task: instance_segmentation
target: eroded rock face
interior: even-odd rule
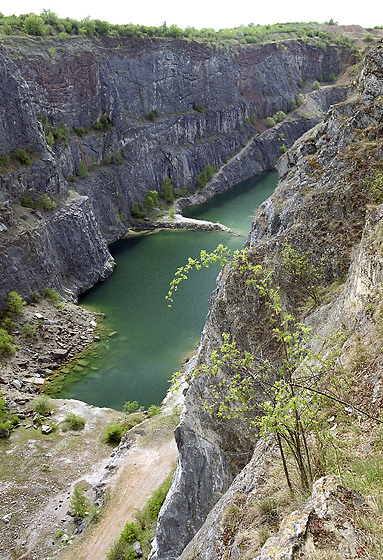
[[[373,244],[379,243],[381,226],[381,206],[374,209],[369,206],[374,200],[370,185],[370,173],[381,165],[383,158],[382,144],[383,86],[378,86],[383,65],[380,43],[376,52],[369,53],[367,61],[368,72],[363,72],[359,85],[361,93],[331,108],[323,122],[305,134],[281,159],[278,166],[281,180],[272,197],[261,206],[254,221],[248,244],[252,262],[272,267],[280,288],[281,300],[285,310],[296,315],[304,299],[299,287],[284,274],[279,255],[281,248],[287,243],[299,251],[308,253],[313,267],[323,260],[323,286],[349,274],[344,289],[332,305],[325,305],[306,317],[306,322],[313,327],[313,333],[330,337],[342,327],[356,330],[368,321],[363,308],[382,282],[381,249]],[[212,491],[218,472],[217,465],[226,471],[228,481],[239,464],[230,471],[226,462],[229,452],[252,450],[253,444],[248,430],[239,422],[235,425],[209,417],[202,410],[203,403],[209,400],[209,378],[194,378],[186,398],[185,411],[176,435],[181,443],[176,480],[162,511],[157,536],[156,559],[169,560],[182,552],[182,545],[191,535],[189,520],[205,512],[216,503]],[[256,352],[262,350],[264,356],[274,356],[265,308],[254,292],[233,268],[222,271],[212,300],[198,355],[199,362],[209,365],[210,353],[223,344],[222,332],[229,333],[241,351]],[[216,463],[204,476],[211,481],[202,500],[192,489],[201,484],[201,477],[195,477],[189,466],[193,457],[202,457],[204,433],[220,449],[214,449]],[[166,540],[166,532],[161,530],[172,516],[177,517],[176,537],[171,536],[171,547]],[[200,551],[211,546],[207,539],[201,543],[196,536],[195,544]],[[205,536],[213,530],[210,519],[201,530]],[[185,509],[180,508],[181,502],[188,503]],[[370,96],[366,102],[365,91]]]
[[[249,120],[254,113],[262,117],[279,110],[287,111],[291,100],[298,96],[300,82],[341,70],[350,54],[348,48],[330,47],[327,53],[299,41],[288,41],[283,49],[279,44],[263,46],[249,45],[238,51],[231,49],[217,52],[205,44],[184,41],[74,38],[65,43],[49,39],[43,44],[34,38],[22,39],[13,37],[1,44],[0,55],[1,80],[0,93],[6,106],[0,120],[0,152],[7,154],[20,147],[32,154],[32,163],[26,166],[19,163],[1,169],[0,208],[0,254],[8,259],[16,276],[3,277],[0,289],[0,306],[8,292],[16,288],[26,298],[32,289],[41,290],[49,277],[54,279],[48,284],[62,292],[67,290],[75,296],[92,285],[109,271],[106,245],[119,238],[129,226],[133,201],[142,202],[145,191],[159,188],[167,175],[176,187],[195,183],[195,178],[207,165],[220,166],[245,144],[255,131]],[[239,159],[227,168],[212,186],[212,194],[271,166],[279,156],[281,143],[278,134],[274,133],[248,147]],[[57,203],[56,211],[39,209],[43,216],[44,232],[30,224],[30,211],[17,208],[17,204],[33,199],[39,201],[44,193]],[[312,116],[305,115],[292,121],[278,132],[284,132],[288,146],[313,123]],[[68,138],[49,146],[43,127],[44,123],[54,126],[65,124],[71,133]],[[119,152],[124,160],[122,165],[103,165],[105,155]],[[77,195],[87,197],[84,218],[80,217]],[[87,177],[77,178],[81,160],[90,169]],[[103,116],[110,125],[97,131],[91,127]],[[322,102],[326,105],[325,97],[336,99],[340,91],[323,95]],[[29,258],[36,252],[37,259]]]

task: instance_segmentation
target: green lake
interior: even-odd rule
[[[230,227],[237,235],[227,233],[174,230],[162,230],[120,240],[109,247],[117,265],[111,277],[97,285],[80,298],[80,304],[89,309],[104,313],[106,317],[99,322],[102,328],[101,341],[93,345],[91,350],[79,359],[72,362],[63,380],[59,396],[63,398],[75,398],[94,405],[121,409],[126,401],[137,401],[146,408],[152,404],[159,404],[166,394],[172,374],[180,368],[188,354],[196,349],[208,310],[208,299],[214,287],[219,270],[218,266],[192,273],[188,281],[182,282],[175,296],[173,305],[169,309],[165,297],[176,269],[187,262],[188,257],[198,257],[201,248],[211,252],[220,242],[233,250],[242,247],[246,240],[256,208],[273,193],[277,180],[276,172],[268,172],[239,184],[201,206],[186,209],[185,216],[220,222]]]

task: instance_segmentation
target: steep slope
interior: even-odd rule
[[[133,201],[141,203],[147,190],[160,190],[164,177],[169,177],[176,188],[195,184],[195,177],[209,165],[219,167],[257,133],[250,121],[254,122],[280,110],[288,112],[305,83],[308,88],[318,78],[342,71],[350,57],[350,47],[331,45],[325,51],[312,42],[296,41],[216,49],[204,43],[181,41],[104,38],[100,39],[72,38],[66,40],[8,37],[0,45],[1,93],[4,105],[0,120],[0,221],[1,265],[12,270],[0,282],[0,305],[10,290],[16,289],[25,297],[47,285],[73,298],[111,272],[113,264],[106,246],[121,236],[130,224]],[[274,164],[283,143],[275,133],[272,141],[261,141],[262,149],[248,147],[247,165],[228,166],[224,175],[217,177],[219,190]],[[321,94],[315,115],[299,114],[286,127],[286,146],[290,144],[319,119],[321,108],[345,95],[343,89]]]
[[[329,337],[341,329],[348,333],[349,340],[344,349],[344,360],[348,359],[354,339],[375,329],[381,294],[381,205],[383,198],[383,46],[381,42],[366,57],[358,88],[352,98],[331,108],[323,122],[305,134],[278,162],[280,183],[272,197],[260,207],[248,241],[250,260],[272,271],[279,286],[284,309],[298,317],[305,317],[305,323],[313,327],[313,333]],[[153,557],[162,560],[178,557],[189,540],[196,532],[233,477],[248,460],[254,449],[254,437],[244,423],[210,416],[203,405],[214,401],[210,389],[211,379],[201,374],[191,382],[186,398],[184,414],[175,435],[179,449],[179,462],[172,488],[160,516]],[[213,296],[198,355],[199,364],[211,365],[211,353],[223,344],[222,332],[229,333],[242,353],[247,351],[275,359],[276,348],[265,302],[237,269],[225,268],[219,277],[217,289]],[[241,558],[240,551],[230,553],[233,540],[228,543],[222,536],[222,511],[230,503],[230,495],[254,490],[249,473],[245,484],[240,477],[235,490],[229,490],[229,500],[216,506],[207,522],[180,558]],[[309,256],[311,267],[322,267],[320,292],[322,304],[319,308],[309,302],[304,285],[287,273],[281,258],[281,250],[288,245],[301,254]],[[380,358],[373,356],[375,371],[373,395],[377,392],[381,371]],[[257,449],[253,462],[259,466],[264,452]],[[263,458],[271,464],[274,460],[271,455]],[[221,376],[231,376],[229,371]]]

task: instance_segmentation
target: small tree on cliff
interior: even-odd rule
[[[308,437],[309,432],[323,433],[325,429],[320,423],[320,410],[325,402],[332,401],[351,406],[339,397],[338,352],[339,343],[341,338],[339,334],[328,340],[321,340],[321,353],[314,352],[311,347],[312,337],[311,329],[283,312],[278,288],[273,283],[273,274],[258,264],[254,264],[246,251],[238,251],[233,254],[221,245],[212,254],[202,250],[199,259],[189,259],[187,264],[176,271],[167,298],[171,305],[173,294],[182,280],[186,279],[191,269],[209,265],[214,262],[228,263],[245,276],[247,284],[254,288],[254,294],[268,311],[268,319],[272,334],[273,347],[278,349],[271,359],[265,356],[261,350],[256,354],[240,352],[228,333],[222,333],[223,343],[210,357],[210,366],[203,365],[191,375],[205,374],[211,377],[210,389],[212,397],[205,405],[210,412],[229,419],[243,417],[256,436],[267,437],[274,436],[279,449],[288,486],[293,488],[286,458],[286,449],[292,454],[298,469],[302,488],[307,489],[312,481],[312,470]],[[358,412],[366,413],[357,408]]]

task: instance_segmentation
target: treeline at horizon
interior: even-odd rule
[[[50,10],[45,10],[39,15],[31,13],[27,14],[5,16],[0,12],[0,35],[24,35],[44,37],[57,37],[63,40],[75,36],[98,37],[158,38],[196,40],[214,43],[221,43],[225,42],[245,44],[254,43],[262,43],[272,40],[278,40],[290,38],[306,40],[313,39],[325,50],[330,44],[336,44],[351,46],[353,42],[348,36],[332,33],[327,30],[321,29],[319,24],[315,22],[305,23],[280,23],[268,25],[256,25],[251,23],[246,26],[216,30],[209,28],[197,29],[193,27],[181,28],[174,24],[167,26],[165,21],[160,27],[132,24],[110,24],[109,22],[96,19],[92,21],[89,17],[80,21],[70,18],[60,18]],[[336,26],[336,23],[331,20],[323,25]]]

